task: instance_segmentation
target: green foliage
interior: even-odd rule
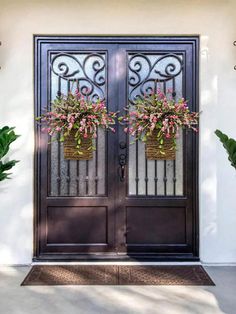
[[[14,160],[8,161],[3,161],[3,156],[4,158],[7,154],[9,150],[11,143],[15,141],[15,140],[20,136],[15,134],[14,129],[13,127],[4,126],[1,130],[0,128],[0,181],[2,181],[5,179],[9,179],[9,177],[10,173],[6,172],[9,170],[19,161]]]
[[[216,130],[215,133],[218,137],[222,143],[224,148],[225,148],[228,154],[228,159],[233,167],[236,169],[236,142],[234,139],[230,138],[228,138],[228,136],[220,131],[221,130]]]

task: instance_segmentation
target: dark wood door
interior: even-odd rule
[[[69,161],[63,159],[63,145],[56,140],[49,145],[47,135],[41,133],[39,126],[36,126],[36,180],[35,189],[36,197],[35,226],[35,259],[128,258],[153,259],[198,259],[198,249],[197,168],[198,164],[197,151],[197,140],[195,134],[183,132],[178,140],[178,149],[175,161],[154,161],[145,159],[145,147],[143,143],[128,144],[132,140],[123,131],[121,125],[116,125],[116,134],[109,134],[99,131],[93,159],[89,161]],[[78,83],[84,93],[89,89],[92,97],[104,98],[108,109],[112,111],[122,110],[124,106],[131,105],[136,96],[141,97],[146,93],[159,88],[165,91],[169,88],[173,90],[175,97],[185,97],[192,111],[197,109],[198,71],[198,37],[121,37],[35,36],[35,92],[36,116],[40,114],[59,93],[66,93]]]

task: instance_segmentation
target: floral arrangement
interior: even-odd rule
[[[95,102],[86,97],[83,96],[78,89],[74,93],[70,92],[66,95],[61,94],[52,102],[51,111],[47,112],[35,119],[41,122],[44,126],[42,129],[43,132],[47,132],[51,137],[55,134],[59,134],[61,142],[64,142],[67,137],[71,134],[73,134],[76,142],[76,146],[78,154],[83,154],[80,149],[83,139],[86,139],[91,136],[96,139],[97,135],[97,129],[98,127],[115,132],[115,130],[112,126],[115,122],[116,113],[112,112],[108,113],[105,104],[99,99]],[[91,145],[88,150],[96,149]]]
[[[126,108],[126,115],[119,117],[119,121],[126,124],[124,131],[135,137],[135,139],[146,142],[151,135],[155,134],[157,140],[159,144],[160,151],[164,154],[163,149],[163,145],[166,139],[173,138],[173,143],[171,149],[176,149],[176,140],[179,136],[179,132],[180,128],[186,128],[191,129],[196,132],[199,130],[195,127],[198,123],[199,113],[195,112],[190,112],[186,101],[183,97],[176,101],[172,96],[172,91],[169,89],[165,95],[160,89],[155,93],[145,95],[143,99],[139,98],[134,102],[135,108],[135,110],[131,110],[133,107]]]

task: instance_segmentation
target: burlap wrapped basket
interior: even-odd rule
[[[65,138],[64,145],[64,159],[75,160],[91,160],[93,157],[93,150],[88,150],[92,145],[92,133],[88,133],[88,137],[86,138],[81,137],[80,151],[82,154],[78,154],[78,148],[76,148],[76,143],[75,136],[76,130],[72,130],[69,135]]]
[[[175,133],[169,139],[165,139],[160,150],[160,142],[157,138],[157,136],[158,130],[154,130],[152,134],[151,135],[147,137],[146,146],[146,157],[147,159],[156,160],[175,160],[175,153],[176,153],[175,149],[173,149]]]

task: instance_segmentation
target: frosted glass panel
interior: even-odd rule
[[[93,153],[93,159],[88,161],[84,160],[77,161],[75,160],[65,160],[63,143],[60,143],[55,136],[49,148],[50,176],[49,196],[97,196],[106,194],[106,173],[105,169],[106,149],[106,132],[99,129],[97,133],[97,140],[94,139],[94,145],[98,148]],[[51,54],[51,64],[50,97],[52,101],[59,93],[67,94],[69,90],[74,91],[78,86],[85,97],[89,97],[95,101],[98,97],[105,100],[106,92],[106,53],[83,53],[72,54],[66,53]]]
[[[128,171],[129,177],[129,186],[128,191],[129,195],[162,196],[183,195],[183,135],[180,131],[180,136],[177,142],[176,160],[147,160],[145,154],[145,144],[139,141],[134,144],[129,145],[129,167]],[[182,55],[168,54],[164,55],[144,53],[129,53],[128,58],[129,62],[128,81],[128,101],[130,105],[130,110],[135,110],[134,100],[159,89],[165,92],[170,88],[173,92],[173,96],[177,99],[182,96],[182,79],[183,59]],[[134,138],[130,137],[130,143],[134,142]]]

